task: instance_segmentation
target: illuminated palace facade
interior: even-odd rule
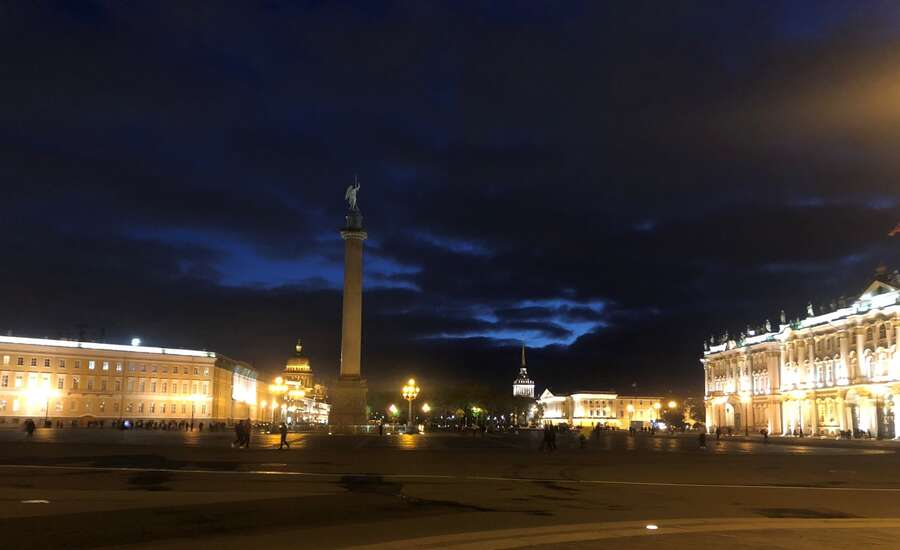
[[[810,307],[806,318],[790,323],[781,322],[777,331],[770,329],[726,341],[706,348],[703,359],[707,426],[710,431],[718,427],[757,432],[764,428],[773,434],[835,435],[848,431],[855,436],[894,438],[900,436],[900,418],[894,411],[900,403],[900,276],[881,268],[875,279],[857,300],[816,316]]]
[[[555,425],[562,423],[576,427],[591,427],[598,425],[621,429],[626,429],[636,424],[644,426],[659,420],[662,398],[646,396],[623,396],[611,391],[588,391],[578,392],[567,395],[554,395],[549,389],[545,389],[538,401],[543,408],[543,422]]]
[[[76,422],[123,420],[168,422],[191,421],[226,421],[256,417],[257,372],[248,365],[205,351],[5,336],[0,336],[0,423],[16,423],[25,419]]]

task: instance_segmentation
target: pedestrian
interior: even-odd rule
[[[543,437],[542,442],[540,448],[541,451],[550,449],[550,441],[549,424],[545,424],[543,431]]]
[[[24,426],[25,432],[26,430],[27,437],[32,438],[35,430],[35,424],[33,420],[29,419],[25,422]]]
[[[244,439],[243,434],[243,422],[242,420],[235,423],[234,428],[235,435],[236,439],[232,444],[233,449],[235,447],[241,448]]]
[[[250,449],[250,442],[252,430],[252,427],[249,419],[244,419],[244,432],[243,430],[244,437],[244,448]]]
[[[715,431],[716,439],[717,443],[720,439],[721,435],[721,428],[719,427],[717,427]]]
[[[702,450],[706,448],[706,433],[705,431],[701,431],[699,435],[699,446]]]
[[[384,425],[383,421],[381,422],[379,422],[378,428],[379,436],[383,436],[384,430]]]
[[[764,443],[767,444],[769,443],[768,429],[764,428],[763,428],[762,432]]]
[[[200,422],[198,427],[200,432],[202,432],[203,431],[204,423],[202,422]]]
[[[557,431],[555,427],[551,426],[550,429],[550,450],[553,451],[557,449],[556,445]]]
[[[579,442],[581,450],[586,448],[586,443],[587,439],[583,431],[580,431],[579,436]]]
[[[280,442],[279,451],[286,445],[290,449],[290,445],[287,440],[287,436],[288,430],[286,425],[283,421],[279,426],[280,438]]]

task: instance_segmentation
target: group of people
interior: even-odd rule
[[[249,450],[252,430],[251,424],[249,419],[241,420],[235,423],[234,427],[236,439],[232,444],[232,447],[242,448],[248,448]]]
[[[556,443],[557,433],[555,427],[548,423],[544,425],[543,438],[540,449],[541,450],[553,451],[557,449]]]

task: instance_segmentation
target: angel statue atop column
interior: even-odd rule
[[[358,211],[357,200],[357,194],[361,186],[355,178],[355,184],[349,185],[345,193],[345,198],[349,205],[349,209],[352,211]]]

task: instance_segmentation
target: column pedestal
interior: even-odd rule
[[[366,380],[359,378],[343,378],[338,380],[337,384],[329,388],[329,392],[332,405],[329,418],[329,423],[335,426],[338,430],[349,429],[354,426],[366,425],[368,421],[367,408],[367,385]]]

